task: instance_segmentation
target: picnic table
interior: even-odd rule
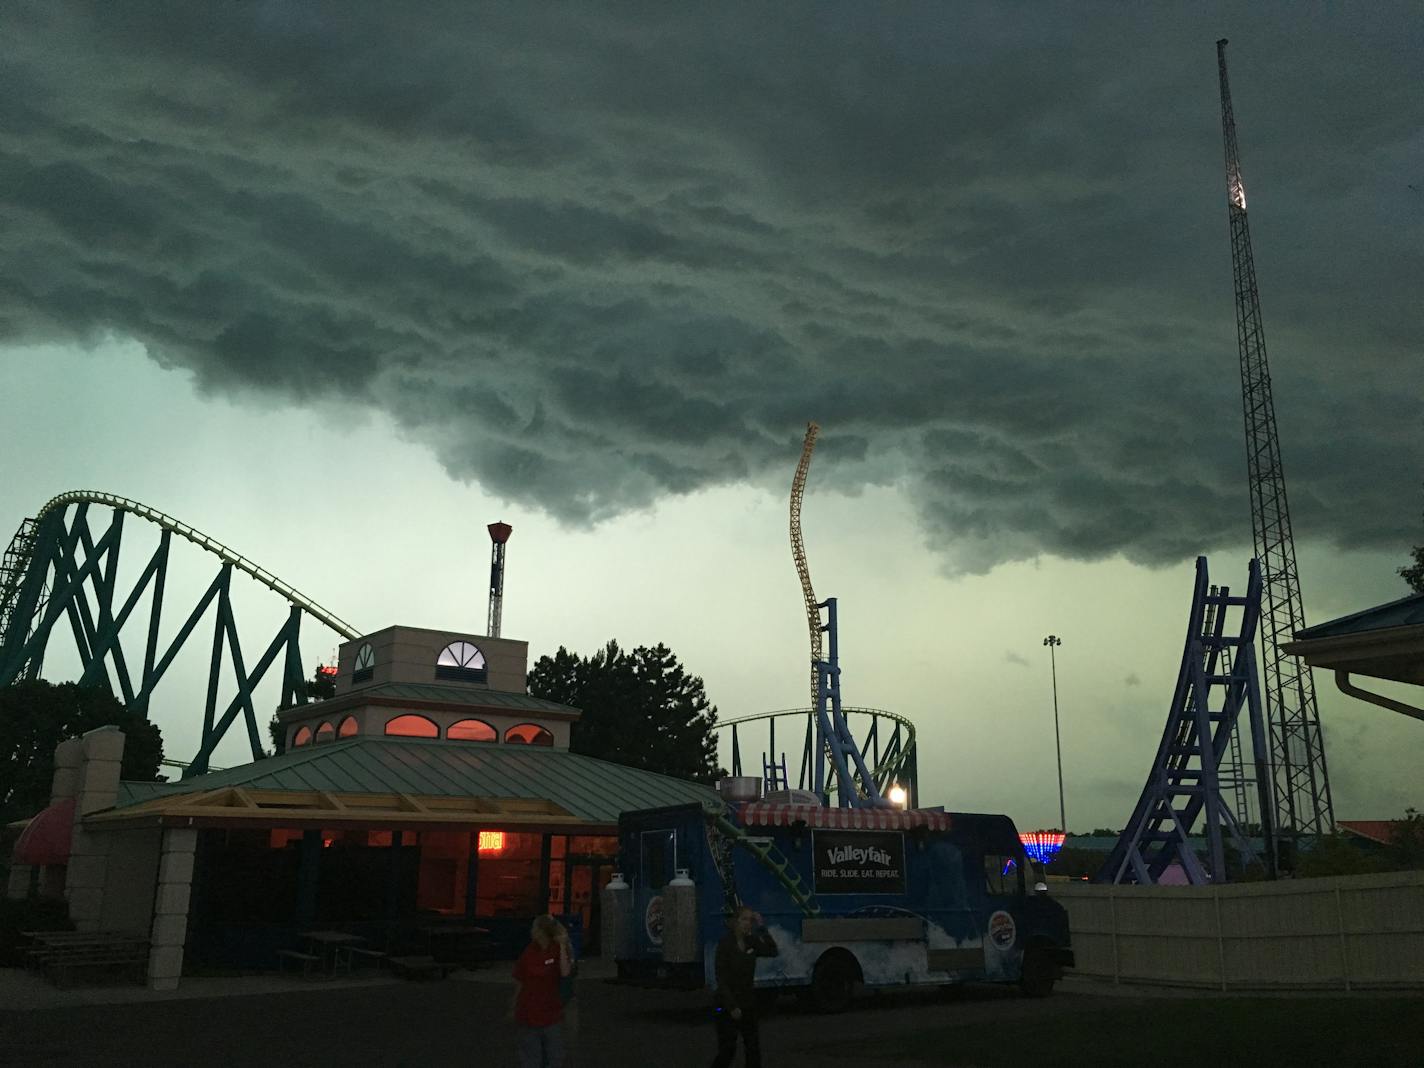
[[[475,963],[479,949],[483,947],[485,940],[490,933],[489,929],[479,925],[455,923],[436,923],[420,928],[421,932],[425,935],[428,955],[432,957],[440,956],[466,965]],[[437,955],[437,943],[443,941],[445,945],[444,950]]]
[[[140,980],[146,972],[149,947],[148,934],[124,931],[89,931],[85,932],[29,931],[20,933],[36,944],[27,953],[27,963],[56,985],[65,986],[81,975],[134,973]]]
[[[336,930],[315,930],[300,933],[298,937],[305,941],[307,951],[289,950],[279,950],[279,971],[287,962],[300,963],[303,967],[303,973],[309,977],[313,965],[318,965],[323,975],[333,975],[339,963],[342,950],[352,948],[367,940],[362,936]],[[347,956],[347,966],[349,971],[351,957]]]

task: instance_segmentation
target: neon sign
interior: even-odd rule
[[[478,854],[495,854],[502,853],[505,847],[505,833],[501,831],[494,831],[482,830],[478,832],[477,849]]]

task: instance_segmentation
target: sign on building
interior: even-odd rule
[[[823,831],[813,831],[813,852],[815,860],[815,890],[817,894],[852,893],[903,893],[905,888],[904,850],[903,835],[897,832]]]

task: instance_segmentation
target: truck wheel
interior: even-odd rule
[[[1030,946],[1025,951],[1023,959],[1020,982],[1020,989],[1025,996],[1036,998],[1048,997],[1051,993],[1057,978],[1057,969],[1052,959],[1048,948],[1040,946]]]
[[[814,1003],[819,1010],[826,1013],[839,1013],[849,1007],[853,997],[856,974],[852,963],[835,955],[822,958],[815,967],[812,980],[812,996]]]

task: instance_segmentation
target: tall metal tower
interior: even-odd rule
[[[1305,624],[1272,397],[1272,393],[1225,55],[1226,39],[1217,42],[1236,313],[1255,554],[1262,568],[1263,603],[1261,617],[1262,671],[1271,738],[1271,752],[1277,832],[1284,838],[1317,835],[1334,832],[1333,809],[1311,670],[1280,650]]]
[[[485,634],[489,637],[499,637],[501,628],[505,554],[507,542],[512,532],[512,526],[498,521],[487,526],[492,543],[487,624]]]

